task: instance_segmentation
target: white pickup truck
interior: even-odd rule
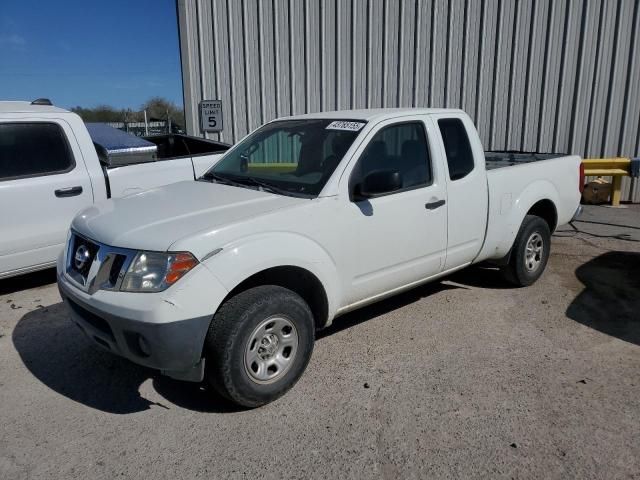
[[[275,120],[261,127],[232,148],[199,181],[178,183],[94,205],[79,214],[73,221],[66,249],[58,261],[58,285],[73,319],[92,341],[108,350],[180,380],[205,381],[220,394],[243,406],[256,407],[279,397],[298,380],[310,359],[316,330],[328,326],[341,314],[482,261],[496,262],[515,285],[528,286],[541,276],[549,256],[551,232],[579,212],[580,157],[485,152],[470,117],[458,109],[386,109],[317,113]]]
[[[78,115],[54,106],[45,98],[32,102],[0,102],[0,279],[54,266],[56,258],[63,248],[67,230],[75,214],[93,203],[113,197],[119,197],[165,184],[197,178],[213,164],[220,153],[229,149],[226,144],[178,135],[167,135],[143,140],[102,124],[92,125],[97,135],[106,133],[111,144],[104,146],[89,131]]]

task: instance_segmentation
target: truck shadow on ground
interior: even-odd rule
[[[447,277],[446,280],[470,287],[474,287],[486,289],[512,289],[516,288],[506,280],[498,267],[493,266],[481,263],[481,264],[471,266],[456,272]]]
[[[71,321],[63,304],[58,303],[26,313],[15,327],[12,337],[14,345],[24,364],[37,379],[56,392],[70,399],[92,408],[113,414],[128,414],[147,410],[153,407],[170,409],[176,406],[194,411],[223,413],[243,410],[197,384],[169,379],[150,369],[137,365],[94,346]],[[331,327],[319,333],[318,338],[323,338],[419,300],[440,291],[459,287],[435,282],[428,284],[343,316]],[[153,389],[163,398],[155,402],[143,397],[140,392],[142,384],[151,379]]]
[[[576,276],[585,288],[571,303],[566,312],[568,317],[584,325],[606,334],[636,345],[640,345],[640,253],[613,251],[599,256],[582,265],[576,269]]]
[[[425,284],[383,300],[358,309],[348,313],[335,319],[331,326],[316,333],[316,340],[320,340],[336,333],[356,326],[372,319],[416,302],[424,298],[442,291],[453,289],[463,288],[465,287],[438,282]]]
[[[0,295],[5,295],[14,293],[19,291],[41,287],[51,284],[56,283],[56,272],[55,268],[52,268],[40,271],[0,280]]]
[[[70,320],[63,304],[59,303],[54,305],[29,312],[22,318],[14,329],[12,340],[24,364],[37,379],[56,392],[82,404],[108,413],[125,414],[147,410],[154,406],[162,408],[172,408],[172,404],[191,410],[213,412],[227,412],[239,410],[233,404],[206,391],[197,384],[176,381],[163,376],[151,369],[139,366],[94,346]],[[150,378],[154,388],[167,402],[153,402],[140,395],[140,386]]]
[[[147,410],[153,407],[170,409],[175,406],[196,411],[222,413],[240,411],[238,407],[195,384],[173,380],[162,376],[153,370],[139,366],[95,347],[68,318],[66,310],[62,303],[28,312],[18,323],[13,333],[13,342],[24,364],[37,379],[61,395],[95,409],[116,414],[126,414]],[[577,277],[586,287],[572,302],[566,313],[569,318],[604,333],[640,346],[640,253],[609,252],[581,265],[576,271]],[[495,269],[475,267],[457,273],[439,282],[427,284],[347,314],[337,319],[332,326],[318,333],[319,340],[420,300],[444,290],[469,287],[496,288],[510,288]],[[141,385],[149,380],[162,399],[155,403],[140,394]],[[31,287],[49,283],[47,275],[39,274]],[[30,287],[25,284],[13,291]]]

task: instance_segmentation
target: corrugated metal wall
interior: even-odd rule
[[[640,0],[178,0],[178,6],[187,128],[190,133],[199,134],[197,103],[202,99],[222,99],[225,131],[208,137],[234,142],[262,123],[281,116],[323,110],[407,106],[464,108],[475,121],[487,149],[577,153],[587,157],[640,156]],[[623,198],[640,202],[640,185],[625,178]]]

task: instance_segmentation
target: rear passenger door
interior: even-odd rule
[[[384,122],[368,135],[350,172],[349,181],[350,198],[347,223],[350,229],[347,237],[353,244],[351,289],[348,300],[350,304],[376,296],[424,279],[440,272],[445,255],[447,214],[446,192],[439,170],[432,161],[432,150],[427,140],[425,117],[406,117],[400,122],[396,120]],[[402,181],[402,188],[375,198],[359,201],[353,198],[353,193],[368,174],[381,170],[399,171]]]
[[[487,224],[488,190],[483,150],[475,128],[468,116],[462,113],[432,115],[434,130],[438,132],[435,138],[442,157],[446,159],[447,171],[446,175],[449,215],[447,230],[447,253],[444,269],[447,270],[468,264],[475,259],[483,244]]]
[[[52,264],[63,247],[71,220],[78,211],[93,203],[93,195],[89,177],[77,144],[68,124],[62,120],[38,121],[21,120],[0,122],[0,275],[32,268],[39,265]]]

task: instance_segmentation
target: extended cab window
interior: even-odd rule
[[[402,180],[402,190],[429,185],[432,180],[428,147],[424,127],[421,122],[410,122],[390,126],[382,129],[373,137],[360,158],[352,175],[351,184],[355,185],[363,181],[366,176],[375,171],[384,170],[395,170],[399,172]]]
[[[54,123],[0,123],[0,180],[6,180],[67,172],[74,167],[75,163],[65,136],[60,126]]]
[[[474,161],[472,152],[466,130],[462,121],[457,118],[441,119],[438,122],[445,149],[449,172],[450,180],[457,180],[463,178],[473,170],[474,166]]]

